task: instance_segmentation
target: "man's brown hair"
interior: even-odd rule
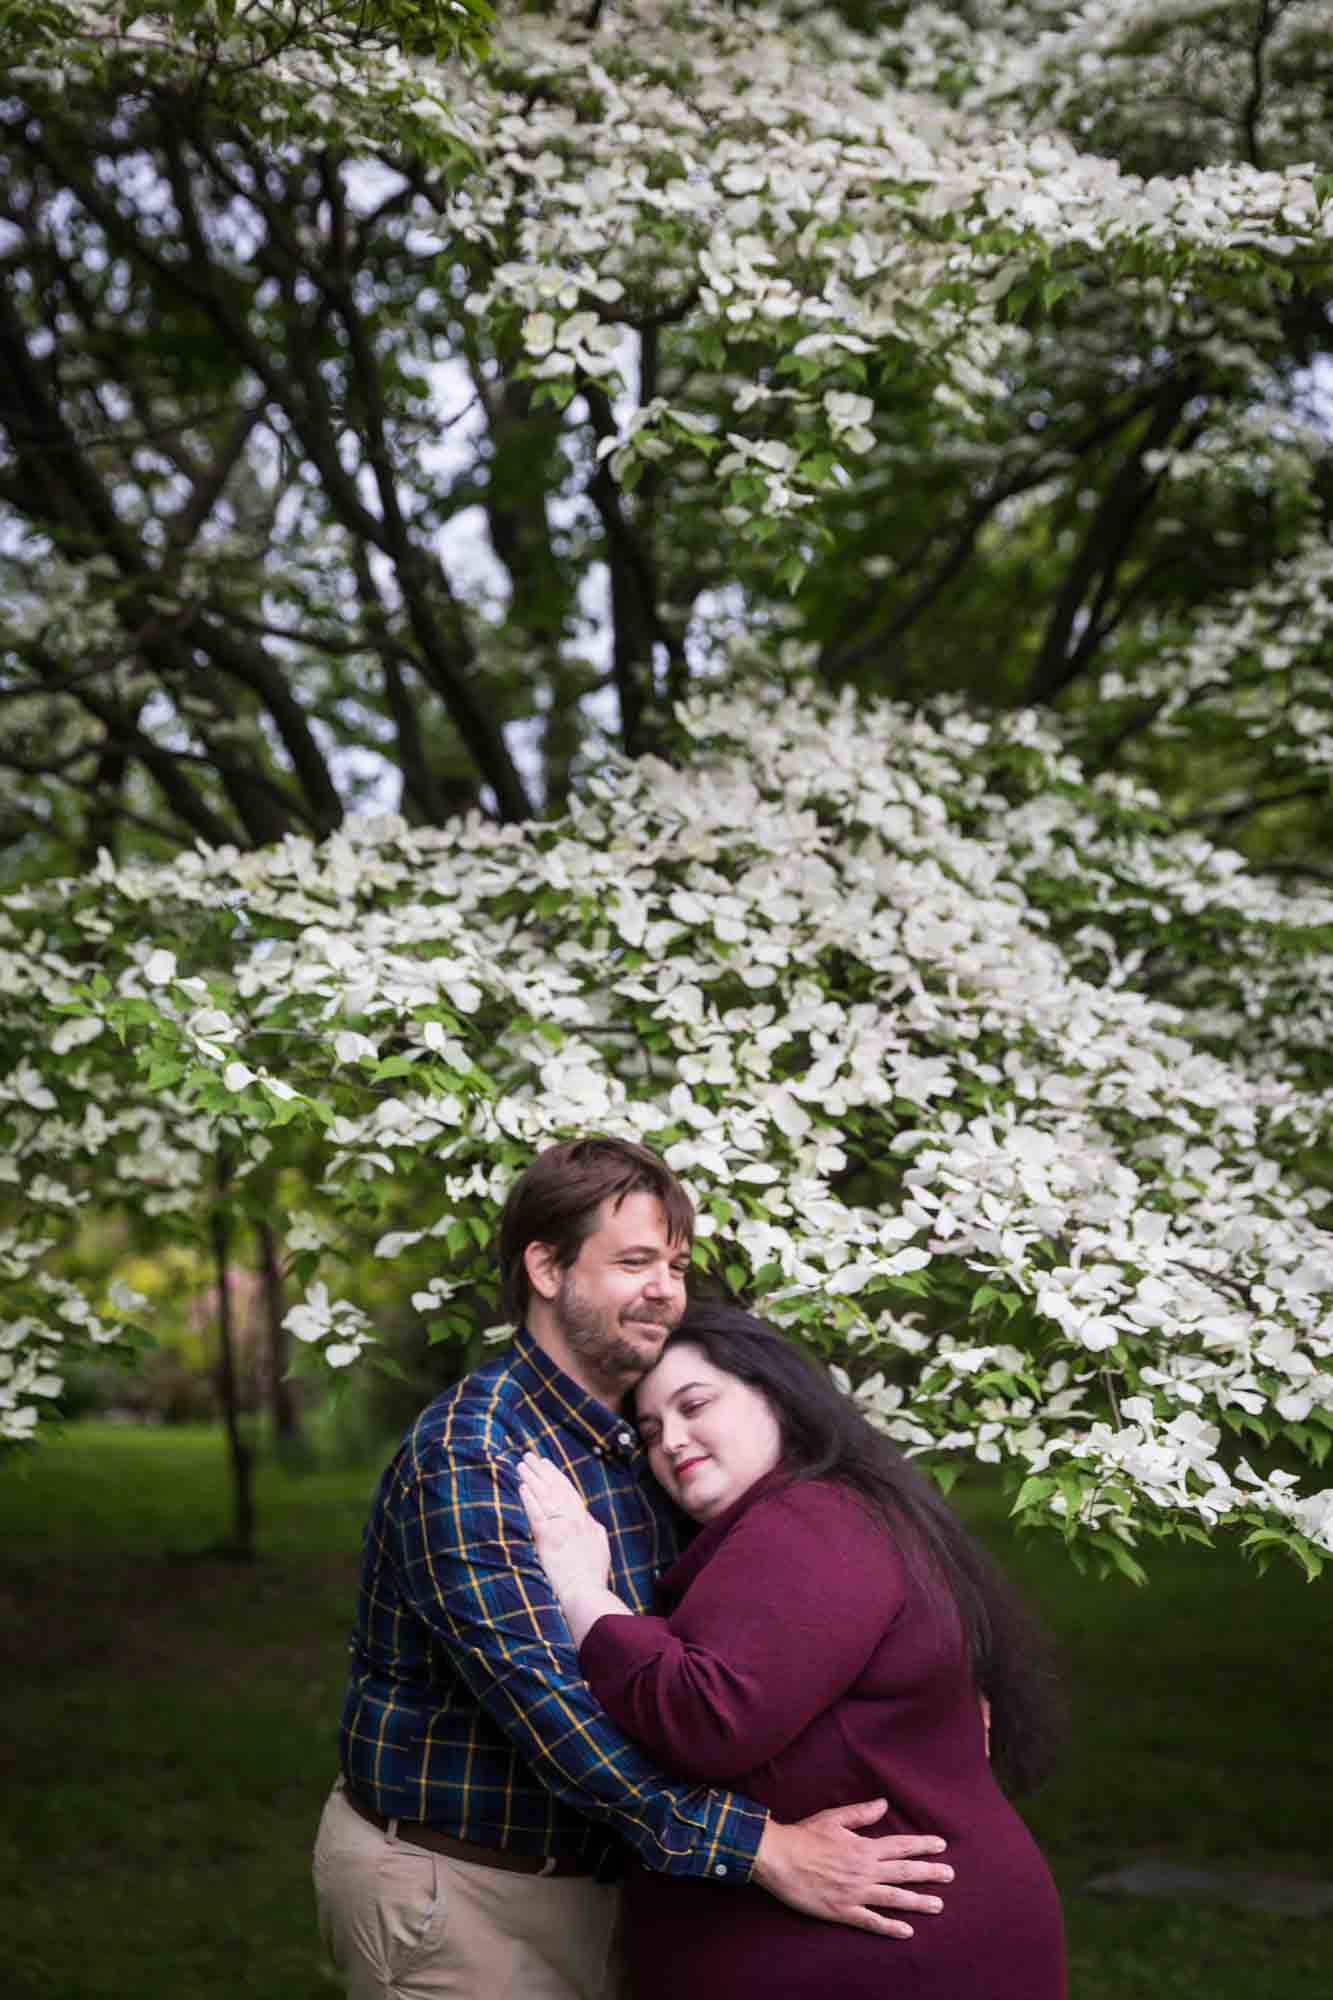
[[[532,1242],[550,1245],[562,1270],[573,1266],[603,1204],[609,1200],[616,1209],[631,1194],[646,1193],[658,1200],[664,1212],[669,1240],[688,1246],[693,1240],[694,1210],[685,1188],[657,1154],[638,1143],[612,1137],[588,1137],[549,1146],[536,1156],[510,1189],[499,1221],[498,1246],[504,1310],[515,1325],[525,1318],[531,1290],[523,1254]]]

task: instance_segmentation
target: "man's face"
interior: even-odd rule
[[[642,1192],[626,1196],[617,1206],[605,1201],[573,1264],[559,1274],[558,1288],[550,1304],[552,1318],[589,1377],[617,1395],[653,1365],[670,1330],[683,1315],[686,1302],[685,1279],[690,1263],[689,1245],[669,1239],[665,1214],[657,1198]]]

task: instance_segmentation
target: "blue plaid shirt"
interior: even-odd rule
[[[581,1677],[569,1631],[534,1549],[517,1485],[518,1460],[529,1447],[563,1467],[611,1537],[613,1591],[637,1610],[647,1610],[655,1576],[675,1555],[674,1533],[664,1505],[639,1478],[644,1453],[631,1426],[565,1376],[524,1331],[512,1347],[431,1403],[412,1426],[385,1474],[366,1531],[351,1676],[340,1735],[343,1771],[353,1796],[388,1816],[423,1821],[461,1840],[582,1865],[605,1878],[615,1871],[622,1841],[650,1868],[674,1874],[747,1880],[767,1817],[762,1807],[737,1795],[668,1780],[608,1719]]]

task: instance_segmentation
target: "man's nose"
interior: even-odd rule
[[[670,1297],[682,1281],[669,1264],[663,1263],[650,1268],[646,1290],[656,1297]]]

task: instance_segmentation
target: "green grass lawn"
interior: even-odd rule
[[[360,1527],[378,1468],[290,1471],[267,1463],[259,1480],[261,1558],[249,1566],[191,1557],[227,1529],[222,1440],[207,1431],[131,1431],[86,1424],[0,1468],[0,1669],[5,1691],[0,1749],[0,1993],[13,2000],[333,2000],[338,1990],[321,1964],[307,1882],[308,1849],[332,1765]],[[1075,1999],[1327,2000],[1333,1985],[1333,1923],[1146,1902],[1106,1902],[1081,1893],[1089,1877],[1140,1855],[1333,1876],[1333,1760],[1328,1727],[1332,1587],[1277,1568],[1262,1578],[1230,1557],[1192,1549],[1161,1552],[1148,1591],[1079,1577],[1054,1541],[1008,1542],[995,1496],[978,1487],[962,1504],[1004,1554],[1061,1639],[1071,1673],[1077,1730],[1069,1767],[1028,1809],[1065,1894]]]

